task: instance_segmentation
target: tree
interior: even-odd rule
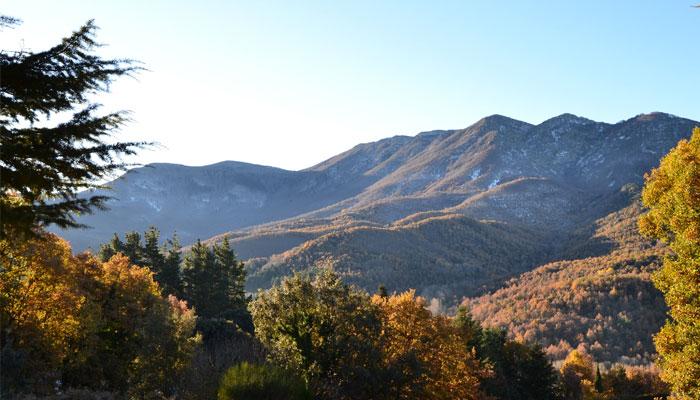
[[[382,351],[378,343],[381,331],[381,325],[377,308],[371,303],[368,294],[343,283],[338,276],[329,270],[323,269],[313,278],[299,274],[291,276],[266,292],[259,292],[251,307],[257,337],[269,349],[271,359],[280,365],[297,373],[305,379],[313,393],[320,398],[357,399],[382,399],[383,381]]]
[[[139,69],[133,61],[124,59],[102,59],[93,52],[99,46],[95,40],[96,25],[89,20],[85,25],[50,49],[36,53],[24,50],[0,52],[0,69],[3,75],[0,83],[0,173],[2,177],[0,184],[0,232],[3,237],[32,235],[35,228],[52,224],[62,227],[81,227],[73,215],[105,208],[106,196],[98,195],[86,197],[77,195],[80,190],[103,188],[99,183],[127,166],[121,159],[147,144],[142,142],[107,142],[108,138],[128,121],[125,111],[98,115],[98,105],[89,102],[89,96],[95,93],[108,91],[110,83],[116,78],[134,73]],[[62,113],[73,113],[66,122],[52,123],[53,118]],[[18,22],[6,17],[2,21],[2,25],[7,26]]]
[[[590,356],[577,350],[572,350],[564,361],[560,370],[562,377],[562,382],[564,386],[564,398],[567,400],[579,400],[583,398],[584,394],[590,391],[589,388],[593,380],[593,362]]]
[[[73,255],[67,242],[52,234],[38,233],[34,238],[17,243],[0,240],[0,300],[2,363],[2,391],[19,391],[28,388],[35,392],[54,391],[55,381],[60,380],[64,385],[135,394],[140,398],[154,394],[170,395],[199,339],[194,334],[196,318],[193,311],[183,302],[173,297],[163,298],[151,272],[147,269],[133,265],[121,253],[104,263],[89,254]]]
[[[173,235],[173,237],[167,241],[167,249],[165,252],[163,267],[159,276],[157,277],[164,293],[168,294],[172,294],[178,297],[182,297],[182,285],[180,273],[181,255],[180,256],[181,248],[177,235]]]
[[[641,233],[661,240],[669,245],[673,253],[665,258],[662,269],[655,275],[654,283],[664,295],[669,310],[670,318],[655,338],[655,344],[660,357],[663,379],[667,381],[679,398],[700,399],[700,294],[700,218],[700,128],[695,128],[690,140],[682,140],[661,161],[660,166],[645,176],[645,184],[642,194],[642,202],[650,210],[638,220]]]
[[[76,355],[65,363],[63,379],[66,384],[75,386],[95,387],[128,394],[132,397],[145,397],[157,395],[170,396],[200,339],[195,333],[196,316],[186,303],[170,295],[164,299],[150,269],[131,264],[127,257],[117,253],[111,260],[101,264],[95,280],[86,282],[86,289],[93,313],[81,323],[89,328],[79,342],[80,348]]]
[[[549,399],[559,399],[558,376],[551,363],[540,346],[533,344],[521,343],[508,339],[506,331],[502,329],[484,328],[476,321],[472,317],[466,307],[460,306],[451,324],[459,330],[467,349],[475,352],[478,359],[485,365],[492,369],[492,374],[484,375],[480,378],[481,388],[486,394],[502,400]]]
[[[142,245],[142,241],[141,236],[138,232],[134,231],[125,234],[125,239],[122,248],[123,248],[121,252],[128,257],[131,263],[136,265],[143,266],[144,259],[143,254],[144,249]]]
[[[594,387],[597,393],[603,393],[604,389],[603,380],[600,370],[599,365],[596,365],[596,372],[594,384]]]
[[[93,269],[89,259],[73,257],[67,243],[52,234],[43,234],[32,239],[17,243],[0,239],[0,346],[2,358],[0,362],[0,378],[2,382],[0,396],[5,397],[8,391],[17,390],[30,385],[40,390],[58,376],[57,371],[73,351],[84,330],[82,323],[89,308],[83,300],[85,293],[77,286],[79,282],[91,279]]]
[[[130,232],[125,235],[124,243],[116,232],[111,241],[100,245],[99,257],[104,263],[119,253],[126,255],[132,264],[148,268],[155,274],[155,278],[165,295],[171,294],[177,297],[182,297],[182,289],[180,273],[181,255],[180,256],[181,247],[175,234],[163,247],[159,247],[160,239],[160,233],[156,227],[150,227],[143,235],[143,242],[138,232]]]
[[[151,226],[144,234],[144,244],[142,249],[140,249],[141,255],[141,262],[146,266],[150,267],[151,271],[154,272],[156,281],[160,282],[159,277],[162,275],[165,259],[161,251],[159,242],[160,240],[160,233],[157,228]]]
[[[249,399],[264,400],[308,400],[312,398],[303,380],[278,367],[270,365],[254,365],[244,362],[230,368],[222,378],[218,394],[218,400],[245,400]]]
[[[212,299],[213,291],[217,288],[214,258],[208,247],[199,240],[192,247],[190,251],[185,258],[183,266],[183,293],[185,297],[196,309],[199,315],[205,318],[209,318],[217,316],[217,308]]]
[[[112,258],[116,253],[124,253],[124,244],[121,240],[117,233],[114,233],[112,240],[108,243],[101,244],[99,250],[98,255],[101,261],[105,262]]]
[[[253,329],[253,323],[248,308],[248,299],[245,292],[246,274],[244,263],[237,259],[235,253],[231,247],[228,237],[225,237],[221,244],[212,246],[216,265],[217,276],[216,301],[219,306],[218,314],[222,317],[234,321],[237,326],[246,331],[252,333]]]
[[[237,311],[246,308],[247,305],[245,293],[245,286],[246,274],[243,263],[237,260],[235,253],[231,247],[228,237],[225,237],[221,243],[213,246],[213,251],[217,268],[217,280],[218,290],[223,302],[223,307],[232,311]]]
[[[383,343],[386,362],[389,368],[400,370],[401,381],[391,383],[392,389],[391,398],[402,399],[477,399],[483,397],[479,387],[479,379],[488,372],[478,361],[473,353],[464,346],[465,339],[445,316],[434,316],[426,308],[425,299],[415,296],[414,290],[385,298],[375,294],[371,301],[382,309]]]

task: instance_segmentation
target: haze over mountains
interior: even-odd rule
[[[579,260],[577,271],[595,275],[600,268],[638,258],[646,260],[621,269],[646,292],[638,298],[658,298],[647,277],[662,249],[638,237],[633,221],[641,211],[637,197],[644,173],[657,165],[661,157],[700,123],[663,113],[652,112],[610,125],[565,113],[535,126],[499,115],[487,117],[464,129],[424,132],[413,137],[397,136],[358,146],[301,172],[229,161],[197,168],[162,163],[132,170],[110,184],[111,210],[78,219],[94,229],[61,232],[77,248],[95,247],[116,232],[145,229],[155,224],[166,237],[176,231],[184,245],[200,239],[220,240],[223,234],[229,235],[240,257],[248,260],[249,289],[265,288],[294,270],[305,270],[317,266],[332,266],[347,279],[371,291],[382,283],[392,292],[416,288],[418,293],[451,306],[467,298],[481,320],[504,326],[491,303],[504,310],[503,291],[488,295],[508,282],[513,293],[546,275],[559,285],[540,284],[537,295],[541,300],[562,294],[578,276],[540,272],[539,265],[549,269]],[[595,335],[578,337],[580,330],[593,326],[586,310],[574,311],[569,304],[566,312],[582,314],[565,338],[573,348],[579,341],[593,347]],[[663,320],[663,302],[652,307],[658,314],[645,324],[651,337]],[[600,357],[611,360],[640,351],[623,346]],[[633,305],[628,302],[603,311],[602,319]],[[529,315],[530,319],[543,324],[552,316]],[[516,323],[509,328],[525,336],[527,329]],[[647,332],[628,332],[624,340],[629,341]],[[543,340],[544,330],[526,334]],[[649,340],[638,346],[652,352]],[[643,250],[643,257],[629,255]]]

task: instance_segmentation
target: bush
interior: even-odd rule
[[[254,365],[244,362],[229,369],[222,379],[218,395],[218,400],[296,400],[311,399],[311,396],[304,383],[301,379],[282,369],[268,365]]]

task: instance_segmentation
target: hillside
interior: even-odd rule
[[[490,326],[505,327],[517,339],[541,342],[552,359],[563,359],[571,349],[582,345],[599,361],[620,361],[632,364],[650,362],[654,351],[652,337],[664,323],[666,310],[661,294],[650,282],[651,274],[659,268],[665,248],[640,237],[636,229],[636,220],[642,211],[639,201],[635,198],[630,205],[595,222],[593,234],[590,241],[580,241],[570,251],[575,254],[595,253],[595,240],[602,251],[607,245],[613,248],[607,254],[548,263],[507,282],[504,287],[486,295],[465,301],[475,317]],[[580,243],[589,244],[587,249],[582,248]]]

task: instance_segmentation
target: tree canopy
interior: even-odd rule
[[[34,228],[54,224],[60,227],[81,227],[74,215],[104,208],[108,197],[101,195],[79,196],[78,192],[89,189],[104,188],[100,183],[127,166],[121,156],[130,155],[147,144],[143,142],[120,142],[112,140],[113,134],[128,121],[127,112],[121,111],[102,114],[98,113],[99,105],[90,101],[90,94],[108,91],[110,83],[116,78],[133,74],[141,68],[134,61],[126,59],[104,59],[95,53],[99,45],[94,38],[97,28],[92,20],[48,50],[37,52],[0,50],[0,68],[2,75],[0,82],[0,171],[2,177],[0,184],[0,233],[6,236],[32,234]],[[2,25],[11,26],[19,22],[15,18],[3,17]]]
[[[668,243],[673,253],[664,259],[663,267],[655,277],[655,284],[663,293],[670,310],[670,318],[655,338],[655,342],[660,359],[664,379],[671,384],[674,392],[681,398],[700,399],[700,313],[700,128],[696,128],[689,140],[682,140],[661,161],[660,166],[647,175],[642,195],[643,204],[650,210],[638,220],[641,233]]]

